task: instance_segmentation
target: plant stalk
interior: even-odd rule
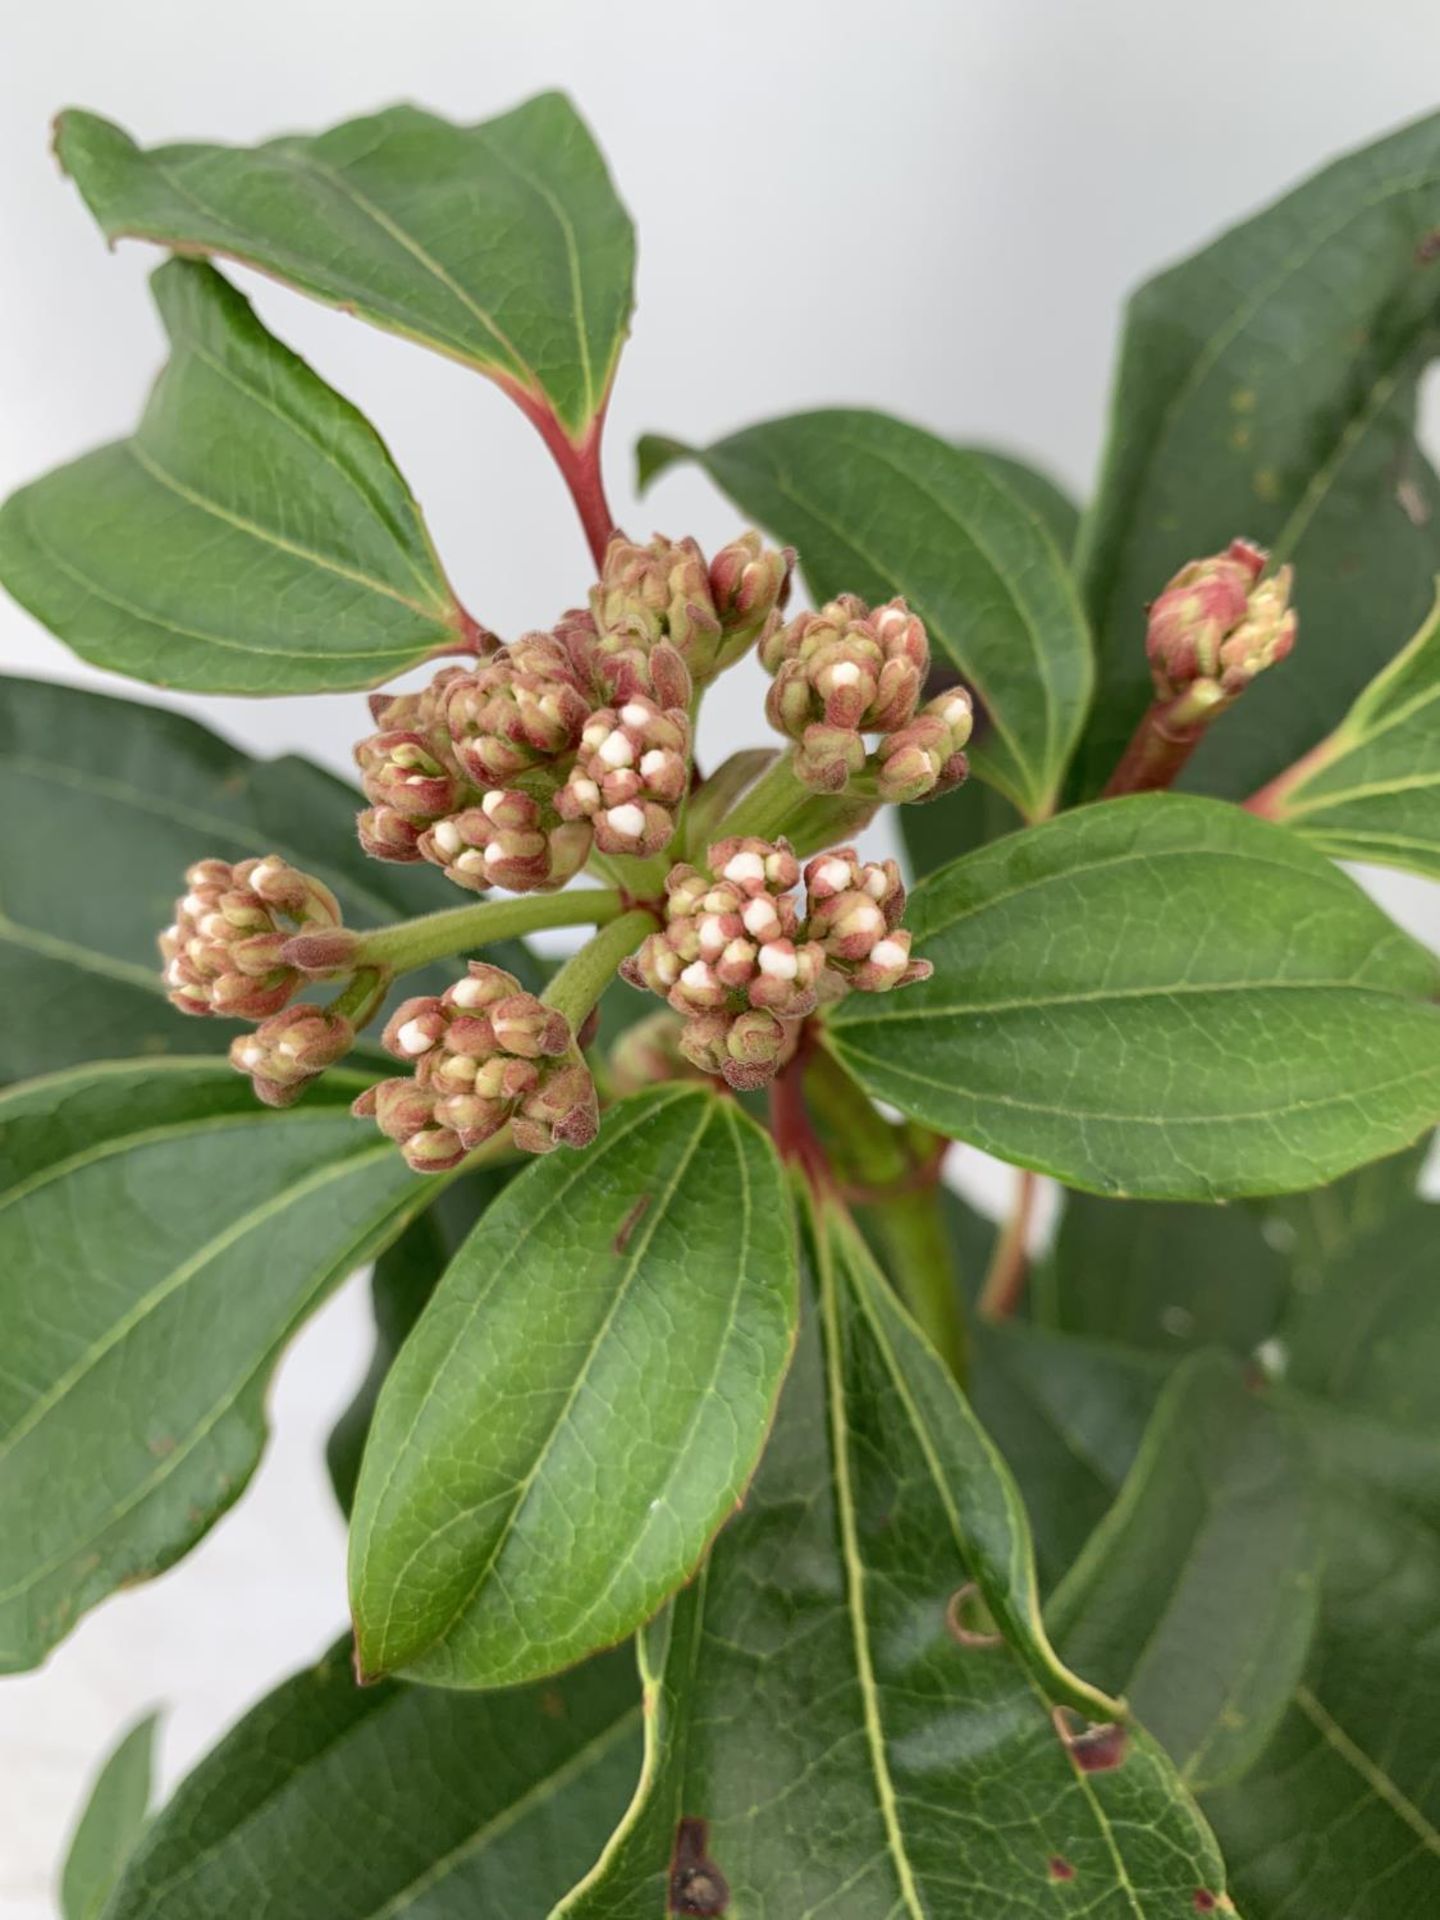
[[[356,957],[358,965],[402,972],[498,941],[553,927],[608,924],[625,912],[626,900],[620,889],[576,889],[559,893],[521,895],[442,911],[364,934]]]
[[[563,1013],[577,1033],[609,983],[619,965],[658,924],[656,914],[647,908],[632,908],[613,919],[566,962],[553,977],[541,997],[545,1003]]]
[[[1101,798],[1168,789],[1180,775],[1211,721],[1230,703],[1199,698],[1194,690],[1171,700],[1154,699],[1133,734],[1117,766],[1102,791]]]
[[[976,1304],[976,1310],[982,1320],[992,1323],[1011,1317],[1023,1298],[1029,1274],[1029,1236],[1038,1190],[1038,1178],[1032,1170],[1020,1169],[1016,1193],[1010,1214],[1001,1232]]]
[[[914,1187],[865,1208],[865,1216],[879,1245],[882,1262],[912,1315],[962,1387],[967,1382],[969,1367],[968,1340],[944,1217],[942,1189],[937,1179],[928,1185]]]

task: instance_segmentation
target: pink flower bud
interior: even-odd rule
[[[507,785],[534,769],[554,765],[573,752],[591,705],[565,647],[551,635],[535,633],[523,636],[447,686],[443,704],[443,723],[457,763],[472,784],[482,790]]]
[[[282,953],[294,929],[337,929],[342,915],[332,892],[319,881],[292,868],[275,854],[231,864],[217,860],[199,861],[186,872],[187,891],[176,904],[174,923],[158,937],[170,1001],[183,1011],[263,1020],[283,1007],[301,984],[301,975]]]
[[[306,1005],[271,1015],[250,1034],[239,1036],[230,1044],[229,1057],[232,1066],[251,1077],[258,1095],[267,1105],[286,1106],[299,1096],[307,1084],[351,1050],[355,1037],[352,1023],[332,1010]]]
[[[393,862],[418,862],[424,857],[419,848],[420,831],[414,822],[405,818],[390,807],[376,807],[362,811],[357,818],[358,835],[362,849],[370,857]]]
[[[597,847],[604,853],[652,854],[661,851],[675,834],[675,809],[689,788],[689,719],[683,709],[663,710],[647,697],[638,694],[617,708],[598,709],[587,721],[574,767],[565,786],[556,794],[555,809],[563,820],[591,822]]]
[[[597,635],[633,647],[645,656],[664,643],[686,664],[702,675],[710,672],[721,640],[721,624],[712,597],[704,556],[692,538],[673,542],[658,534],[644,548],[617,535],[612,539],[604,557],[601,579],[589,598]],[[684,699],[664,703],[684,706]]]
[[[831,743],[825,750],[817,740],[810,762],[817,775],[822,765],[833,777],[839,751],[833,740],[838,733],[893,732],[911,720],[929,667],[929,647],[923,625],[899,598],[871,612],[855,596],[842,596],[817,612],[803,613],[761,639],[761,662],[776,677],[767,700],[767,713],[773,725],[794,739],[804,741],[807,728],[823,724]]]
[[[493,789],[484,795],[479,805],[436,823],[419,837],[421,856],[442,868],[453,882],[479,892],[494,884],[518,892],[553,890],[565,884],[587,859],[593,836],[589,822],[563,823],[553,809],[519,789]]]
[[[959,785],[969,772],[963,749],[972,731],[973,712],[969,694],[956,686],[933,698],[908,724],[880,742],[876,774],[877,789],[881,798],[892,805],[933,798]]]
[[[1146,642],[1157,698],[1170,701],[1204,683],[1214,684],[1222,695],[1231,699],[1260,671],[1289,654],[1297,623],[1288,607],[1291,573],[1286,567],[1266,583],[1260,580],[1268,556],[1263,549],[1238,538],[1222,553],[1192,561],[1178,571],[1149,609]]]
[[[537,1088],[520,1102],[512,1120],[512,1138],[521,1152],[546,1153],[561,1145],[580,1150],[592,1143],[599,1129],[598,1104],[593,1079],[578,1054],[568,1063],[549,1068]]]

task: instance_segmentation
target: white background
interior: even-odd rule
[[[47,119],[72,101],[116,117],[145,142],[188,137],[248,140],[327,124],[406,96],[463,120],[483,118],[544,87],[570,89],[597,131],[641,232],[639,313],[610,414],[611,499],[631,531],[692,531],[708,545],[728,536],[734,516],[696,476],[669,479],[641,509],[630,486],[630,444],[647,428],[703,440],[750,420],[808,405],[855,400],[916,418],[948,435],[1008,444],[1084,491],[1098,451],[1119,308],[1129,286],[1332,155],[1434,105],[1440,90],[1440,13],[1431,0],[1217,0],[1184,9],[1161,0],[736,0],[699,9],[676,0],[250,0],[230,9],[181,0],[8,0],[0,9],[0,492],[130,426],[162,351],[143,281],[153,259],[138,245],[111,255],[47,155]],[[297,1342],[272,1397],[277,1437],[245,1502],[177,1572],[99,1609],[36,1675],[0,1682],[0,1917],[49,1916],[52,1870],[89,1768],[141,1707],[164,1703],[167,1784],[260,1691],[325,1645],[343,1621],[342,1535],[319,1465],[321,1438],[363,1366],[368,1334],[363,1299],[352,1283]],[[462,598],[502,633],[545,622],[586,587],[584,551],[558,484],[520,415],[481,380],[433,356],[256,282],[264,316],[379,424],[422,502]],[[341,768],[364,717],[357,701],[175,699],[252,749],[307,749]],[[7,601],[0,604],[0,661],[10,668],[130,690],[81,666]],[[1440,929],[1428,889],[1385,880],[1385,899],[1419,930]],[[753,729],[752,687],[742,682],[711,726]]]

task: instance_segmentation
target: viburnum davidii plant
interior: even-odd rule
[[[344,1276],[374,1261],[375,1361],[328,1457],[349,1530],[349,1631],[251,1711],[149,1820],[150,1721],[107,1762],[64,1867],[65,1913],[117,1920],[555,1920],[1081,1917],[1432,1920],[1440,1904],[1440,1274],[1418,1167],[1440,1112],[1440,967],[1335,862],[1367,859],[1440,877],[1440,483],[1415,442],[1417,385],[1440,340],[1440,118],[1350,157],[1140,291],[1129,310],[1101,476],[1083,513],[1030,467],[872,412],[834,409],[765,422],[704,448],[647,439],[641,478],[697,460],[740,511],[719,549],[615,526],[601,480],[601,428],[632,306],[632,229],[582,122],[554,95],[469,129],[403,107],[308,139],[148,150],[87,112],[61,117],[57,153],[104,232],[169,248],[152,284],[172,350],[135,433],[27,486],[0,512],[0,578],[86,661],[168,689],[262,695],[355,691],[359,795],[303,759],[251,760],[176,712],[43,682],[10,681],[3,702],[4,1203],[0,1203],[0,1665],[29,1669],[99,1600],[179,1560],[241,1494],[263,1447],[267,1382],[291,1335]],[[500,638],[458,600],[403,478],[373,426],[269,331],[224,273],[234,260],[492,377],[539,429],[587,537],[532,583],[534,629]],[[764,671],[753,729],[701,764],[695,733],[708,688],[742,659]],[[943,1183],[953,1141],[1023,1169],[999,1230]],[[1034,1254],[1036,1176],[1064,1187],[1054,1243]],[[558,967],[525,941],[574,929]],[[876,296],[877,255],[838,268]]]

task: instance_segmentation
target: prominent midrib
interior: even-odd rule
[[[926,1920],[899,1815],[898,1797],[890,1774],[877,1684],[871,1656],[865,1593],[866,1573],[859,1547],[849,1455],[850,1438],[846,1411],[834,1254],[827,1221],[811,1214],[820,1283],[837,1517],[853,1647],[867,1748],[881,1816],[901,1898],[914,1920]]]
[[[388,1141],[378,1148],[369,1148],[328,1163],[256,1205],[223,1228],[180,1265],[172,1269],[80,1355],[26,1411],[25,1415],[0,1440],[0,1461],[4,1460],[116,1346],[152,1313],[210,1263],[259,1227],[336,1180],[349,1177],[357,1169],[387,1157],[394,1151]]]
[[[444,625],[443,608],[417,601],[379,577],[300,544],[228,507],[182,482],[145,449],[138,438],[120,443],[126,452],[154,482],[205,515],[260,543],[401,605],[431,625]]]

